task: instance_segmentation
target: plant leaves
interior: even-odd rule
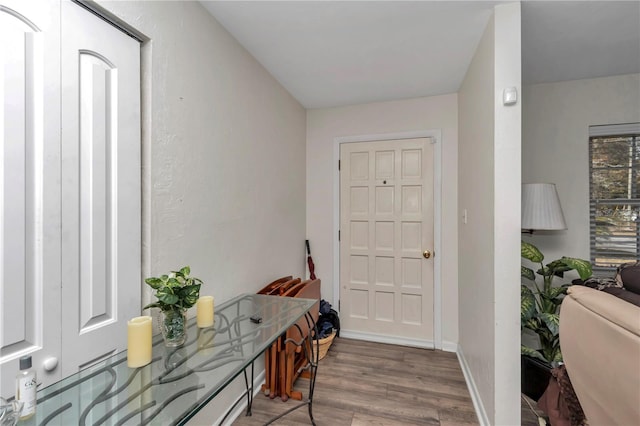
[[[549,300],[552,300],[557,298],[562,295],[565,295],[567,291],[567,287],[562,286],[564,287],[551,287],[547,293],[543,296]],[[562,297],[561,299],[557,302],[561,302]]]
[[[528,279],[532,281],[535,281],[535,275],[532,269],[529,268],[521,265],[521,277]]]
[[[559,315],[554,313],[548,313],[544,312],[539,314],[539,316],[553,336],[557,336],[559,332]]]
[[[158,300],[166,304],[171,305],[176,304],[179,300],[179,296],[168,291],[166,287],[165,288],[160,290],[156,293],[156,298],[157,296]]]
[[[525,285],[521,285],[521,329],[525,326],[526,322],[534,316],[536,312],[535,302],[535,298],[531,290]]]
[[[529,329],[535,332],[537,332],[540,328],[541,321],[535,316],[534,316],[525,322],[524,327]]]
[[[562,362],[563,360],[562,351],[561,353],[561,349],[558,345],[555,355],[551,361],[551,363],[558,362]]]
[[[196,303],[198,298],[202,280],[194,277],[189,277],[190,271],[190,266],[185,266],[177,271],[173,271],[168,275],[163,275],[158,278],[154,277],[146,278],[144,281],[156,291],[155,295],[159,301],[148,305],[142,309],[147,309],[153,307],[157,307],[164,311],[171,310],[179,310],[191,308]]]
[[[170,277],[166,283],[166,286],[172,288],[180,287],[181,285],[180,281],[174,277]]]
[[[548,363],[548,361],[540,352],[536,350],[521,344],[521,354],[524,355],[529,356],[533,358],[537,358],[538,359]]]
[[[565,256],[540,267],[535,274],[531,274],[527,267],[521,266],[521,277],[529,279],[536,285],[536,289],[531,291],[534,302],[534,312],[529,312],[530,307],[522,305],[529,303],[527,290],[521,290],[521,327],[534,331],[538,336],[542,350],[538,351],[522,346],[522,353],[550,363],[562,361],[562,354],[560,350],[559,333],[559,319],[558,308],[564,298],[568,285],[552,286],[553,278],[557,276],[563,279],[567,271],[576,270],[581,279],[588,279],[592,274],[592,267],[589,261]],[[535,263],[543,263],[544,255],[534,245],[521,241],[521,254],[523,258]],[[542,276],[545,284],[542,288],[538,287],[535,278],[536,274]]]
[[[558,304],[556,303],[556,299],[554,299],[550,300],[545,297],[540,297],[540,301],[539,312],[541,313],[545,313],[554,314],[557,312],[557,308]]]
[[[549,273],[559,277],[562,278],[564,277],[564,273],[573,269],[566,264],[564,263],[562,259],[557,259],[559,260],[555,260],[547,265],[546,265],[549,270]]]
[[[586,260],[582,259],[566,257],[562,257],[562,261],[569,267],[576,270],[582,280],[589,278],[592,274],[592,266],[590,262]]]
[[[194,284],[192,285],[188,285],[183,287],[178,290],[177,295],[182,301],[183,308],[189,308],[196,304],[199,297],[199,292],[201,285],[199,284]]]
[[[547,266],[543,267],[545,268],[541,268],[536,271],[536,273],[544,277],[553,275],[553,270],[551,269]]]
[[[529,243],[521,241],[521,257],[530,260],[531,262],[538,263],[542,262],[544,260],[544,256],[537,247]]]
[[[160,288],[163,284],[163,282],[160,278],[152,277],[150,278],[146,278],[145,281],[150,287],[156,290]]]

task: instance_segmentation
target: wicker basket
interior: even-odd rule
[[[326,356],[329,349],[336,335],[335,330],[331,335],[325,338],[318,340],[317,343],[319,347],[319,355],[318,359],[321,360]],[[316,341],[313,341],[313,348],[314,356],[317,349]]]

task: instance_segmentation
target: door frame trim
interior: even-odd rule
[[[76,4],[106,22],[110,25],[141,43],[141,44],[150,40],[151,39],[132,26],[116,16],[100,5],[95,3],[95,0],[71,0],[71,2]]]
[[[440,129],[414,131],[393,133],[344,136],[334,138],[333,157],[334,161],[333,184],[333,203],[334,207],[333,216],[333,251],[334,257],[333,262],[335,266],[333,272],[333,306],[339,306],[340,284],[340,247],[338,237],[338,233],[340,229],[340,172],[338,168],[338,162],[340,158],[340,147],[342,143],[365,142],[405,139],[431,138],[434,145],[433,183],[434,197],[434,252],[438,255],[434,255],[434,291],[433,295],[434,335],[433,341],[435,349],[442,349],[442,297],[441,274],[441,211],[442,201],[441,166],[442,158],[441,133]]]

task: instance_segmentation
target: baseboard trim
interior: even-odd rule
[[[456,353],[465,379],[473,404],[476,415],[481,426],[490,426],[487,414],[479,394],[478,390],[463,353],[462,348],[458,346]]]
[[[458,349],[458,344],[454,342],[444,341],[442,343],[442,350],[448,352],[456,353],[457,355]]]
[[[421,348],[434,349],[434,342],[430,340],[422,340],[406,338],[394,336],[384,335],[362,332],[357,332],[346,330],[340,330],[340,336],[351,339],[368,341],[380,343],[393,344]]]
[[[228,426],[232,425],[235,420],[241,415],[245,413],[247,406],[246,398],[243,398],[243,402],[238,404],[238,406],[231,412],[227,418],[226,422],[222,425],[220,423],[224,417],[222,414],[213,424],[214,425]],[[253,387],[254,385],[254,398],[261,390],[261,386],[265,381],[265,372],[263,369],[254,380]],[[240,393],[236,398],[236,399],[240,397],[244,393]]]

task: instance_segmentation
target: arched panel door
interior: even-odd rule
[[[45,0],[34,2],[15,0],[0,0],[0,342],[1,395],[7,398],[14,395],[14,377],[18,369],[18,358],[24,355],[31,355],[40,381],[46,384],[60,379],[59,370],[46,371],[41,367],[45,359],[59,357],[60,349],[60,147],[59,1]]]
[[[101,359],[126,348],[126,320],[140,315],[141,273],[140,98],[140,47],[138,42],[77,5],[62,1],[62,274],[62,375],[66,376]]]
[[[126,346],[126,319],[139,315],[141,290],[140,255],[141,248],[140,151],[140,88],[139,43],[72,2],[55,0],[0,0],[0,368],[1,396],[13,397],[15,376],[20,356],[31,355],[41,386],[46,386]]]

